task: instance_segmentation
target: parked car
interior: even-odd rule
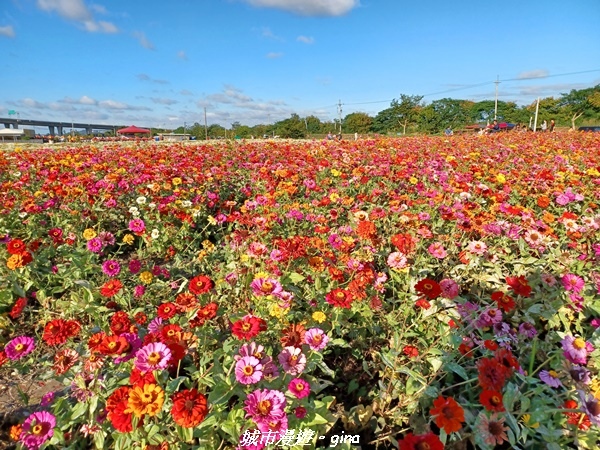
[[[578,128],[578,131],[589,132],[600,132],[600,126],[582,126]]]

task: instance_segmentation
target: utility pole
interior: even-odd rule
[[[539,106],[540,98],[538,97],[536,106],[534,124],[533,131],[536,132],[537,130],[537,122],[538,118]]]
[[[497,80],[494,82],[496,86],[495,89],[495,105],[494,120],[497,120],[497,116],[498,100],[498,92],[499,78],[497,74]]]
[[[339,120],[340,128],[340,135],[342,132],[342,107],[341,100],[339,100],[338,107]]]
[[[204,113],[205,131],[205,140],[208,140],[207,124],[207,120],[206,107],[204,107]]]

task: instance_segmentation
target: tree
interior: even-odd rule
[[[564,93],[561,94],[561,98],[558,105],[565,108],[571,116],[571,120],[572,128],[575,129],[575,124],[576,120],[585,115],[593,115],[593,113],[600,111],[600,101],[598,97],[600,92],[600,85],[596,85],[595,87],[579,90],[572,89],[568,94]]]
[[[472,107],[472,102],[461,100],[457,100],[449,98],[436,100],[422,109],[420,116],[420,125],[423,130],[430,133],[436,133],[448,127],[457,128],[461,128],[469,122],[470,116],[470,111]]]
[[[356,112],[346,115],[343,121],[343,130],[349,133],[358,133],[365,134],[369,132],[371,128],[374,119],[367,114],[360,112]]]
[[[218,124],[212,124],[208,126],[208,134],[209,138],[213,139],[218,138],[225,137],[226,132],[225,128]]]
[[[300,119],[299,114],[292,114],[290,118],[286,119],[275,124],[276,133],[283,138],[300,139],[306,137],[306,125],[304,121]]]
[[[316,134],[321,133],[323,132],[322,127],[323,126],[319,118],[313,115],[309,116],[304,119],[306,129],[309,134]]]
[[[512,123],[522,123],[527,121],[529,116],[528,112],[522,108],[518,107],[516,103],[512,102],[498,101],[497,108],[497,120]],[[495,100],[485,100],[473,104],[470,109],[470,120],[476,123],[487,122],[491,122],[494,120],[495,110]]]

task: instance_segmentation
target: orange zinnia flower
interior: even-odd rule
[[[435,422],[438,427],[443,428],[445,432],[449,434],[459,430],[462,428],[462,424],[465,420],[463,408],[451,397],[444,398],[441,394],[435,401],[434,399],[433,407],[430,411],[430,415],[435,418]]]
[[[140,417],[147,415],[151,417],[157,415],[162,409],[164,401],[164,392],[161,387],[154,384],[147,384],[143,386],[135,386],[130,390],[127,403],[127,409],[123,412],[128,413],[133,413],[136,417]]]

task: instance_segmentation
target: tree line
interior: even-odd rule
[[[212,124],[206,128],[198,123],[188,126],[184,131],[199,139],[205,139],[206,134],[210,139],[229,138],[257,138],[278,136],[282,138],[303,138],[339,132],[364,135],[369,134],[412,134],[416,133],[437,134],[449,127],[458,131],[469,125],[491,123],[496,116],[499,121],[529,126],[536,110],[537,100],[530,105],[520,106],[513,102],[497,101],[497,108],[494,100],[473,101],[448,98],[439,99],[428,103],[423,100],[423,96],[402,94],[397,98],[392,100],[389,107],[379,112],[373,117],[366,113],[356,112],[347,115],[340,121],[323,121],[313,115],[302,118],[297,114],[273,124],[264,124],[249,126],[234,121],[229,129],[217,124]],[[548,121],[554,119],[558,127],[576,127],[585,124],[600,125],[600,84],[594,87],[578,90],[574,89],[559,96],[540,99],[538,110],[538,126],[544,120]],[[173,132],[183,133],[184,129],[180,127]]]

